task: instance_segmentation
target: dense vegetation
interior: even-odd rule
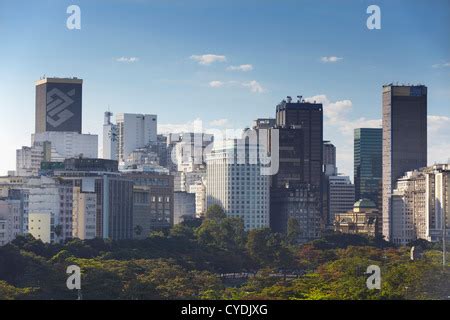
[[[219,207],[212,207],[204,221],[188,221],[175,227],[168,232],[154,232],[146,240],[108,241],[100,239],[81,241],[76,239],[64,244],[45,244],[29,236],[16,238],[12,243],[0,248],[0,299],[76,299],[79,293],[66,288],[66,269],[68,265],[79,265],[82,271],[81,291],[83,299],[447,299],[450,294],[450,270],[444,270],[441,264],[442,257],[438,247],[423,243],[425,249],[422,259],[410,261],[409,247],[397,248],[380,239],[371,239],[359,236],[331,234],[319,240],[300,245],[295,242],[295,226],[291,226],[287,236],[273,233],[267,229],[245,232],[241,219],[225,217]],[[366,286],[366,270],[369,265],[378,265],[381,269],[381,290],[369,290]],[[230,273],[240,274],[233,277]]]

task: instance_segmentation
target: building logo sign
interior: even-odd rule
[[[65,93],[58,88],[54,88],[47,93],[47,123],[54,128],[57,128],[64,123],[73,117],[75,115],[69,109],[74,102],[74,100],[70,97],[74,97],[75,93],[75,88]]]

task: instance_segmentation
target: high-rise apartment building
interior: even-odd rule
[[[422,85],[416,86],[400,86],[391,84],[383,86],[383,142],[382,157],[383,167],[382,174],[383,178],[382,197],[383,234],[387,240],[391,240],[393,231],[392,224],[395,219],[392,208],[393,204],[392,199],[392,194],[396,180],[400,178],[408,171],[418,169],[427,165],[427,87]]]
[[[61,131],[82,133],[82,88],[83,80],[76,78],[43,78],[36,82],[36,107],[35,132],[38,133],[52,131]]]
[[[380,128],[358,128],[354,130],[354,174],[355,192],[356,200],[364,199],[368,199],[375,203],[375,204],[381,212],[382,169],[382,156],[383,130]]]
[[[125,162],[130,153],[137,149],[145,147],[152,142],[157,142],[157,115],[141,114],[118,113],[116,118],[117,132],[118,154],[117,154],[119,162]]]
[[[417,170],[406,172],[404,176],[397,180],[396,187],[393,192],[392,199],[392,215],[394,219],[392,221],[392,236],[391,241],[397,244],[405,245],[417,239],[422,239],[433,242],[441,241],[444,235],[447,241],[450,240],[450,164],[443,165],[435,165]]]
[[[70,184],[60,180],[47,177],[39,177],[28,181],[24,187],[29,190],[28,211],[28,232],[36,238],[48,243],[53,242],[61,243],[68,239],[72,238],[72,212],[73,190]]]
[[[72,224],[72,234],[74,238],[77,238],[82,240],[95,238],[97,236],[96,231],[97,202],[97,195],[93,192],[83,192],[81,187],[73,187],[73,201]]]

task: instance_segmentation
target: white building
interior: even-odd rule
[[[151,142],[157,142],[157,115],[119,113],[116,118],[118,146],[118,158],[119,162],[125,162],[130,153],[137,149],[142,148],[149,144]]]
[[[336,214],[342,214],[352,210],[355,202],[355,187],[348,176],[328,176],[328,190],[327,194],[328,198],[329,218],[328,222],[331,226],[334,223]]]
[[[391,220],[392,236],[389,240],[396,244],[405,245],[417,239],[417,235],[415,221],[415,216],[420,217],[424,217],[425,199],[425,188],[423,176],[420,172],[416,171],[408,172],[401,178],[397,180],[396,188],[394,189],[392,194],[391,213],[392,215]],[[422,207],[422,212],[418,212],[420,207]]]
[[[96,227],[97,201],[97,197],[96,193],[92,192],[83,192],[80,187],[74,187],[73,192],[73,215],[72,236],[79,239],[83,240],[88,239],[92,239],[96,237]]]
[[[195,217],[195,209],[196,211],[195,202],[195,194],[184,192],[174,192],[174,225],[181,223],[185,217],[191,217],[191,218]]]
[[[67,183],[61,183],[54,179],[43,176],[38,179],[30,179],[25,187],[29,190],[28,205],[28,232],[37,238],[38,234],[42,239],[49,239],[49,242],[59,242],[72,237],[72,220],[73,188],[71,184]],[[34,225],[39,221],[47,223],[47,216],[50,217],[50,229],[40,225],[38,226]],[[46,234],[42,234],[43,227],[50,232]],[[40,219],[35,219],[40,217],[36,215],[45,215]]]
[[[208,148],[211,149],[214,138],[213,134],[186,132],[188,133],[174,134],[169,134],[168,146],[169,157],[168,161],[175,170],[183,172],[192,172],[204,169],[205,160],[205,156],[208,152]]]
[[[269,193],[269,176],[261,174],[262,166],[258,158],[258,154],[256,146],[248,145],[248,149],[241,148],[244,140],[238,139],[221,142],[214,142],[214,147],[211,153],[207,157],[207,207],[216,204],[223,208],[227,216],[243,218],[245,230],[269,227],[270,194]]]
[[[41,162],[46,161],[50,161],[52,151],[51,147],[51,143],[47,142],[36,142],[30,147],[25,146],[20,149],[16,150],[16,170],[15,174],[18,176],[37,176],[40,170]]]
[[[21,234],[22,232],[20,224],[21,218],[21,204],[20,200],[8,199],[0,199],[0,246],[4,245],[10,242],[15,239],[17,235]]]
[[[195,210],[196,216],[201,217],[199,216],[204,216],[205,213],[207,208],[206,207],[206,181],[204,180],[199,180],[201,181],[197,181],[189,187],[189,193],[194,193],[195,195]]]
[[[46,161],[56,162],[75,157],[98,158],[98,135],[80,134],[76,132],[62,132],[52,131],[32,134],[31,141],[31,147],[24,146],[16,151],[16,174],[19,176],[37,176],[40,169],[41,162]]]
[[[68,158],[76,158],[80,157],[87,158],[98,158],[98,135],[86,134],[82,134],[75,132],[64,132],[51,131],[32,134],[32,145],[36,142],[43,142],[47,141],[51,143],[52,149],[54,149],[57,155],[52,155],[52,161],[62,161]]]
[[[118,137],[117,126],[111,122],[111,116],[114,114],[110,112],[105,112],[104,119],[103,130],[103,134],[102,155],[103,159],[117,160],[117,151],[118,143],[117,145]]]

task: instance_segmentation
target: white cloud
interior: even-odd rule
[[[443,68],[450,67],[450,62],[443,62],[445,63],[433,64],[432,67],[435,68]]]
[[[377,128],[381,127],[381,119],[367,119],[364,117],[354,119],[351,117],[353,108],[353,104],[351,100],[347,99],[343,100],[332,101],[324,94],[313,96],[304,99],[307,101],[312,102],[322,103],[324,112],[324,138],[327,139],[331,138],[331,142],[337,147],[337,157],[339,172],[352,176],[353,174],[353,134],[355,128]]]
[[[242,82],[236,81],[233,80],[224,82],[224,81],[215,80],[208,83],[209,87],[214,88],[228,87],[235,86],[246,88],[247,88],[253,93],[262,93],[265,91],[261,84],[258,81],[254,80],[246,82]]]
[[[194,125],[200,121],[201,121],[198,117],[197,119],[183,123],[173,124],[158,124],[158,133],[164,134],[173,133],[193,132],[196,125]]]
[[[428,131],[432,133],[436,133],[442,129],[449,129],[450,127],[450,117],[444,116],[439,116],[431,115],[427,117]]]
[[[210,122],[209,123],[210,126],[215,127],[223,127],[227,126],[229,122],[228,119],[222,118],[224,119],[220,119],[214,120]]]
[[[121,57],[116,59],[117,62],[126,63],[131,63],[138,62],[139,60],[139,58],[137,57]]]
[[[335,63],[340,61],[344,59],[342,57],[332,56],[325,56],[320,58],[321,62],[326,63]]]
[[[213,88],[217,88],[221,87],[225,85],[225,83],[221,81],[215,80],[216,81],[211,81],[209,84],[209,86]]]
[[[260,83],[255,80],[253,80],[249,82],[242,83],[242,87],[243,86],[251,89],[249,90],[254,93],[262,93],[264,92],[264,88],[260,85]]]
[[[234,66],[230,66],[226,69],[228,70],[233,71],[238,71],[247,72],[253,70],[253,66],[250,64],[242,64],[244,65]]]
[[[203,54],[205,55],[193,55],[189,58],[196,61],[201,65],[210,65],[215,62],[224,62],[228,59],[225,58],[227,57],[223,55],[207,54]]]

